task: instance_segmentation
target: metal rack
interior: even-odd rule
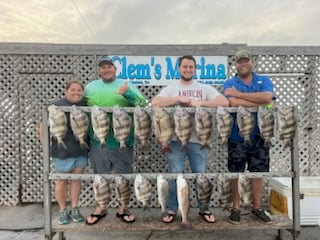
[[[104,231],[113,230],[122,231],[161,230],[179,230],[176,224],[172,224],[163,226],[159,226],[159,220],[154,220],[155,224],[146,224],[145,222],[134,224],[130,226],[120,224],[116,227],[110,225],[94,226],[83,226],[80,228],[72,224],[65,225],[63,226],[55,225],[52,220],[52,202],[51,181],[58,179],[68,179],[93,180],[95,175],[93,174],[68,174],[54,173],[50,172],[49,141],[48,120],[48,114],[47,109],[43,109],[43,133],[44,139],[43,143],[44,197],[45,234],[45,240],[52,240],[55,233],[59,233],[59,240],[65,240],[64,232],[73,231]],[[237,226],[229,224],[224,224],[222,220],[215,224],[195,223],[194,230],[200,230],[207,231],[229,229],[241,229],[245,228],[250,229],[278,229],[278,239],[282,240],[284,230],[288,230],[292,232],[293,240],[300,240],[300,205],[299,168],[298,132],[297,130],[293,142],[293,146],[291,149],[291,172],[279,172],[257,173],[245,173],[249,177],[258,177],[289,176],[292,180],[292,194],[293,220],[291,221],[284,217],[280,217],[275,218],[275,224],[269,225],[254,225],[249,223],[244,226],[244,225]],[[143,173],[148,179],[156,179],[156,174],[152,173]],[[178,174],[161,173],[167,178],[175,178]],[[193,179],[196,175],[192,173],[187,173],[183,176],[188,179]],[[113,174],[104,174],[103,176],[108,179],[112,179],[116,176]],[[136,174],[123,174],[126,178],[130,179],[134,178]],[[236,177],[237,173],[225,173],[229,178]],[[213,177],[217,176],[217,173],[205,173],[209,177]],[[80,107],[83,111],[88,112],[90,111],[90,107]],[[62,110],[66,111],[70,111],[71,107],[61,107]],[[108,112],[112,112],[112,108],[101,108]],[[132,108],[124,108],[127,112],[132,112]],[[235,108],[230,108],[230,112],[235,111]],[[256,111],[256,109],[252,107],[252,111]],[[297,114],[295,110],[295,115],[297,120]],[[190,111],[195,111],[191,109]],[[150,221],[150,216],[148,218]]]

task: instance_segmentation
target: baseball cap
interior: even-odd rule
[[[102,56],[99,61],[98,65],[101,66],[104,64],[109,64],[114,65],[113,60],[112,62],[112,58],[109,58],[111,57],[104,55],[106,56]]]
[[[242,50],[238,52],[237,52],[235,56],[235,60],[236,62],[241,59],[244,58],[251,60],[252,58],[250,52],[246,50]]]

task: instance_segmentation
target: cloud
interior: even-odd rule
[[[316,0],[303,1],[299,0],[272,0],[268,1],[240,0],[235,1],[229,0],[214,1],[210,0],[180,0],[172,1],[132,0],[128,1],[114,0],[95,0],[89,1],[81,0],[66,1],[62,0],[50,1],[25,0],[23,4],[18,0],[13,0],[0,3],[2,11],[0,18],[0,42],[37,42],[70,43],[117,44],[217,44],[226,42],[231,43],[246,43],[250,45],[288,45],[319,44],[320,34],[318,27],[320,16],[317,12],[320,6],[320,2]]]

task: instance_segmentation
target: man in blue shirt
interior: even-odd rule
[[[251,55],[248,51],[244,50],[238,52],[235,56],[235,65],[237,73],[234,77],[226,81],[224,85],[224,95],[228,98],[231,107],[237,107],[241,105],[245,107],[256,107],[260,105],[267,107],[271,107],[274,94],[273,85],[268,76],[261,76],[253,72],[253,63]],[[247,163],[249,172],[269,172],[269,147],[265,146],[264,141],[260,136],[257,124],[257,113],[253,113],[255,120],[255,126],[250,136],[251,144],[245,143],[243,138],[239,134],[239,129],[236,120],[236,114],[233,114],[235,120],[233,126],[231,134],[228,143],[228,168],[230,172],[244,172]],[[263,178],[252,178],[252,205],[253,203],[252,213],[256,216],[258,220],[266,224],[270,224],[271,220],[261,207],[261,201],[263,185]],[[232,179],[232,192],[233,206],[229,220],[233,224],[240,224],[240,197],[238,191],[238,179]]]

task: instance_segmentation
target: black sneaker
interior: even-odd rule
[[[266,214],[264,209],[260,208],[254,210],[252,210],[252,213],[257,219],[258,220],[262,223],[267,224],[271,224],[272,221],[271,221],[270,217]]]
[[[232,208],[231,211],[231,213],[229,217],[229,222],[233,224],[240,224],[240,210],[235,208]]]

